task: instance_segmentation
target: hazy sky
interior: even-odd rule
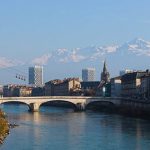
[[[23,69],[19,67],[24,64],[25,69],[32,64],[36,58],[40,58],[42,56],[45,60],[47,64],[45,67],[46,73],[51,75],[49,78],[47,74],[46,80],[62,76],[63,76],[65,71],[60,67],[53,69],[53,73],[50,71],[52,70],[49,66],[54,68],[54,64],[50,64],[49,59],[51,56],[51,52],[61,48],[67,49],[82,48],[93,45],[97,45],[101,46],[106,45],[121,44],[127,41],[129,41],[137,37],[141,37],[146,40],[150,40],[150,1],[148,0],[75,0],[1,0],[0,3],[0,67],[4,68],[8,66],[11,67],[11,64],[17,64],[15,69]],[[80,75],[81,70],[73,71],[67,75],[76,76]],[[0,73],[4,75],[1,80],[6,80],[5,74],[9,75],[6,70],[3,74],[4,69],[0,69]],[[81,63],[79,69],[83,68],[88,66]],[[59,75],[52,74],[59,69]],[[70,67],[71,67],[75,64],[72,63]],[[98,67],[101,69],[102,65]],[[57,66],[61,66],[61,62],[60,64]],[[93,63],[92,67],[95,67]]]

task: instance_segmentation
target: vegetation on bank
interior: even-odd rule
[[[0,144],[2,144],[5,137],[6,137],[9,132],[9,125],[7,120],[6,120],[4,112],[1,110],[0,111]]]

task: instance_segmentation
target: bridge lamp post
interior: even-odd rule
[[[104,85],[102,89],[103,97],[105,97],[105,95],[106,89]]]

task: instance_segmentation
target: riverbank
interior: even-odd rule
[[[7,120],[6,120],[4,112],[1,110],[0,111],[0,144],[2,144],[4,140],[9,133],[9,125]]]

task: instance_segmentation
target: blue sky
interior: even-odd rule
[[[150,0],[144,0],[140,1],[136,0],[127,0],[123,1],[119,0],[58,0],[13,0],[6,0],[4,1],[0,1],[0,55],[3,65],[8,60],[17,63],[14,68],[26,72],[28,66],[32,65],[35,59],[43,56],[44,55],[51,55],[51,52],[64,48],[66,49],[83,48],[93,45],[101,46],[106,45],[119,45],[138,37],[144,38],[145,40],[150,41],[150,8],[149,10]],[[97,79],[99,79],[99,74],[102,67],[102,62],[105,56],[98,62],[93,62],[91,66],[87,63],[83,62],[76,62],[68,64],[63,64],[59,63],[56,68],[55,68],[53,63],[49,61],[50,57],[46,58],[47,61],[45,66],[46,80],[48,80],[57,77],[63,77],[67,76],[66,71],[62,66],[65,68],[72,69],[72,66],[77,67],[76,70],[71,71],[70,76],[80,76],[81,68],[89,67],[97,67],[98,71],[97,75]],[[1,69],[2,79],[0,80],[8,80],[7,71],[3,72],[4,69]],[[111,63],[108,59],[109,64],[108,65],[110,69],[114,59],[111,59]],[[138,68],[144,69],[144,63]],[[13,77],[11,77],[9,82],[13,81]],[[118,63],[121,59],[118,56]],[[112,69],[112,74],[116,74]],[[56,74],[59,69],[59,75]]]

